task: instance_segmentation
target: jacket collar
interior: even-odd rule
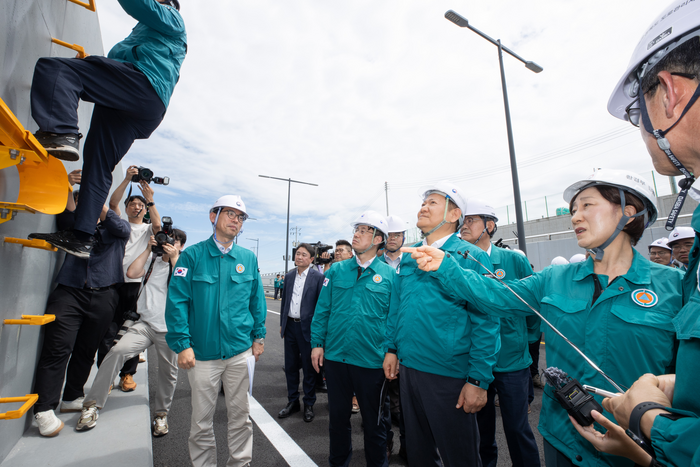
[[[206,242],[207,247],[209,252],[212,257],[221,256],[223,252],[221,252],[216,244],[212,234]],[[239,247],[234,242],[230,251],[225,255],[235,259],[236,257],[236,251]]]
[[[638,285],[649,284],[651,280],[650,263],[642,257],[640,253],[633,249],[633,258],[632,263],[627,273],[623,276],[627,281]],[[576,281],[580,281],[594,273],[594,263],[591,257],[581,263],[579,263],[578,269],[574,275],[573,279]]]

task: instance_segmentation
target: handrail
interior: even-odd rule
[[[76,4],[81,6],[89,10],[94,12],[96,11],[95,0],[88,0],[89,2],[90,3],[86,3],[79,0],[67,0],[69,1]]]
[[[59,250],[47,242],[43,240],[35,239],[25,239],[9,237],[5,237],[3,242],[8,243],[19,244],[28,247],[46,250],[55,252]]]
[[[9,419],[17,419],[22,417],[38,400],[38,394],[27,394],[26,396],[20,397],[14,397],[0,398],[0,404],[5,403],[11,403],[24,402],[20,409],[12,411],[8,411],[4,413],[0,413],[0,420]]]
[[[86,53],[83,47],[79,45],[75,44],[70,44],[68,43],[55,38],[52,38],[52,42],[67,48],[77,51],[80,58],[84,58],[86,57]]]
[[[21,319],[5,319],[4,322],[5,325],[44,325],[49,323],[55,321],[55,315],[49,314],[43,315],[21,315]]]

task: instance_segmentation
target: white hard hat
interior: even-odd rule
[[[668,7],[664,8],[660,14],[646,30],[634,51],[628,66],[609,99],[608,110],[612,115],[620,119],[627,120],[626,107],[639,96],[640,79],[666,55],[678,46],[695,35],[700,33],[697,29],[700,27],[700,2],[684,0],[674,0]]]
[[[377,212],[372,210],[368,210],[363,213],[352,222],[351,226],[355,228],[360,225],[365,225],[373,227],[382,232],[386,238],[389,232],[386,218]]]
[[[551,265],[562,265],[569,264],[569,261],[565,258],[561,256],[556,256],[558,257],[553,258],[550,264]]]
[[[426,187],[421,190],[421,196],[423,200],[429,195],[433,193],[438,193],[453,201],[461,211],[460,222],[459,221],[460,226],[463,220],[465,211],[466,211],[467,201],[461,189],[451,182],[444,180]]]
[[[214,212],[218,208],[228,207],[236,209],[242,212],[247,216],[246,208],[244,203],[240,196],[236,195],[225,195],[216,200],[211,209],[210,212]]]
[[[386,217],[387,224],[388,226],[387,231],[390,233],[405,232],[408,228],[407,223],[399,217],[395,215],[390,215]]]
[[[582,262],[586,260],[586,256],[583,254],[579,253],[574,255],[570,258],[569,263],[577,263]]]
[[[496,223],[499,221],[496,215],[495,209],[482,200],[475,198],[469,198],[466,202],[466,209],[464,213],[465,216],[484,216],[493,218]]]
[[[589,187],[597,185],[606,186],[614,186],[633,193],[643,202],[648,211],[648,220],[645,225],[645,228],[654,223],[657,218],[658,212],[656,204],[656,197],[653,189],[645,180],[634,173],[622,170],[606,169],[600,169],[593,173],[589,178],[577,182],[569,186],[565,191],[563,196],[565,201],[570,204],[572,199],[580,192]]]
[[[521,250],[517,248],[511,248],[511,251],[515,252],[523,256],[527,257],[527,256],[524,251]]]
[[[672,248],[668,246],[668,238],[662,237],[652,242],[652,243],[648,246],[650,252],[652,247],[657,247],[665,249],[672,251]]]
[[[670,234],[668,238],[668,245],[671,246],[674,242],[685,239],[695,239],[695,232],[693,228],[685,226],[687,227],[676,227]]]

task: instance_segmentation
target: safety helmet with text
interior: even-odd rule
[[[650,252],[652,247],[657,247],[665,249],[672,251],[672,249],[668,244],[669,240],[665,237],[662,237],[652,242],[648,247],[648,248]]]
[[[495,224],[493,231],[489,232],[487,226],[487,221],[491,220],[495,223],[499,222],[495,212],[495,209],[482,200],[477,198],[467,198],[464,214],[465,217],[470,217],[479,216],[483,221],[484,227],[480,235],[474,243],[475,245],[479,243],[484,234],[488,234],[491,238],[497,230],[497,226]]]
[[[240,211],[247,216],[247,213],[245,205],[241,197],[237,195],[226,195],[217,199],[210,210],[210,212],[220,211],[223,207],[228,207],[236,209]]]
[[[377,230],[381,232],[385,240],[388,235],[388,227],[386,218],[377,212],[372,210],[369,210],[364,212],[351,223],[351,226],[355,229],[359,226],[363,225],[371,227],[375,229],[371,242],[369,247],[362,251],[355,250],[356,254],[361,255],[368,251],[376,245],[380,248],[384,245],[384,240],[379,244],[374,244],[374,239]]]
[[[691,227],[683,226],[681,227],[676,227],[669,235],[667,244],[670,248],[676,242],[685,239],[694,239],[696,235],[694,229]]]
[[[643,178],[634,173],[622,170],[606,169],[599,169],[587,179],[579,181],[569,186],[565,191],[563,196],[565,201],[569,204],[579,193],[588,188],[598,186],[609,186],[618,188],[620,195],[621,207],[623,214],[614,233],[601,245],[587,250],[593,255],[595,260],[599,261],[603,258],[604,250],[619,234],[624,228],[629,220],[637,217],[644,216],[644,228],[648,227],[656,221],[658,214],[656,203],[656,197],[653,189]],[[626,205],[624,192],[632,193],[641,200],[646,208],[632,216],[623,215]]]
[[[466,209],[466,198],[463,193],[462,190],[453,183],[446,180],[444,180],[423,188],[421,191],[421,199],[424,201],[430,194],[438,194],[453,202],[460,210],[460,216],[457,227],[459,229],[463,223],[464,217],[464,213]],[[446,217],[447,215],[449,203],[446,203],[442,221],[435,227],[426,233],[422,233],[422,237],[426,237],[444,225],[447,221]]]

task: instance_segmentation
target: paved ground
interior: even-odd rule
[[[315,408],[316,419],[310,423],[304,423],[300,412],[284,420],[277,419],[277,414],[286,404],[286,384],[283,369],[283,346],[279,334],[279,302],[268,299],[267,336],[264,354],[256,366],[254,382],[253,397],[272,418],[253,414],[254,432],[253,465],[269,467],[294,465],[327,465],[328,447],[328,415],[326,394],[319,394]],[[190,388],[185,373],[181,371],[173,405],[169,418],[170,434],[161,438],[153,439],[153,449],[154,467],[178,467],[190,464],[187,442],[190,423]],[[218,453],[218,465],[225,465],[228,451],[226,441],[226,414],[222,394],[218,402],[214,419]],[[262,431],[269,433],[276,422],[313,462],[306,462],[298,457],[288,463],[276,447],[282,445],[281,451],[288,452],[289,444],[284,442],[284,436],[272,435],[274,444]],[[351,466],[365,466],[360,414],[352,417],[353,455]],[[530,420],[542,454],[542,439],[536,429],[541,405],[542,390],[536,389]],[[498,466],[511,466],[499,416],[498,441],[500,449]],[[149,386],[152,413],[155,392],[157,361],[149,357]],[[390,459],[390,466],[406,466],[398,456],[398,442],[396,442],[394,454]],[[544,364],[544,345],[541,352],[540,369]],[[394,439],[398,441],[398,427]]]

